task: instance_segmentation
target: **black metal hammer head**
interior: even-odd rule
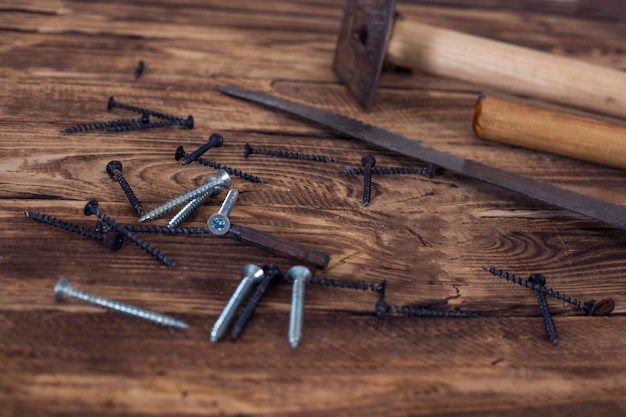
[[[333,66],[334,70],[363,108],[368,112],[373,101],[379,76],[383,65],[394,19],[395,0],[346,0]]]

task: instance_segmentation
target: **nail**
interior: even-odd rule
[[[247,158],[251,154],[263,155],[275,157],[280,157],[284,158],[293,159],[307,160],[321,162],[336,162],[336,159],[328,156],[309,154],[287,152],[263,149],[255,149],[251,147],[247,142],[244,147],[244,157]]]
[[[139,60],[136,68],[134,72],[134,78],[137,79],[141,76],[143,72],[145,67],[144,62],[143,60]]]
[[[149,123],[149,116],[144,114],[141,118],[126,119],[112,120],[104,122],[97,122],[89,124],[85,124],[75,125],[64,129],[59,132],[64,133],[73,133],[105,129],[111,127],[123,125],[136,124],[144,124]]]
[[[303,266],[294,266],[287,273],[288,279],[293,281],[292,288],[292,299],[289,324],[288,339],[290,344],[293,349],[297,348],[302,336],[303,317],[304,303],[305,287],[312,277],[310,270]]]
[[[231,184],[231,178],[225,170],[220,170],[217,175],[217,178],[174,198],[169,200],[161,205],[147,212],[139,218],[139,222],[150,220],[157,218],[179,206],[199,197],[217,187],[230,188]]]
[[[231,189],[228,193],[218,212],[210,216],[207,222],[207,226],[212,233],[219,236],[224,235],[229,231],[231,226],[229,216],[238,198],[239,193],[237,189]]]
[[[173,121],[182,121],[183,119],[175,116],[154,111],[135,106],[130,105],[118,102],[111,96],[108,101],[107,106],[107,110],[111,110],[113,108],[118,108],[129,111],[156,117],[161,119]]]
[[[109,175],[116,179],[133,208],[138,215],[143,215],[144,213],[143,207],[131,188],[129,184],[123,175],[122,172],[123,167],[121,161],[114,160],[107,163],[106,170]]]
[[[186,155],[182,161],[181,165],[186,165],[197,160],[200,156],[207,152],[210,149],[214,147],[219,147],[223,145],[224,140],[222,135],[215,133],[209,137],[208,142],[202,145],[196,150],[190,154]]]
[[[189,202],[168,222],[167,227],[170,228],[176,228],[180,226],[184,220],[190,216],[193,213],[211,197],[217,195],[221,193],[223,189],[219,185],[208,192],[199,197],[194,199]],[[204,182],[205,184],[216,179],[216,177],[208,177]]]
[[[429,164],[427,167],[421,168],[371,168],[371,175],[402,175],[417,174],[426,176],[429,178],[433,178],[435,174],[435,169],[433,164]],[[343,171],[339,172],[344,175],[363,175],[365,170],[361,168],[359,169],[355,169],[347,167]]]
[[[266,181],[256,176],[247,173],[213,161],[208,160],[201,158],[197,158],[195,162],[217,169],[222,169],[226,171],[229,175],[235,176],[251,182],[258,183],[267,183]],[[175,153],[175,159],[178,160],[188,155],[184,150],[184,146],[179,146]]]
[[[97,200],[91,200],[84,206],[84,214],[88,216],[93,215],[97,216],[101,220],[113,229],[122,234],[129,240],[134,243],[149,254],[161,262],[169,266],[174,266],[174,263],[168,257],[152,246],[131,232],[125,227],[123,225],[119,224],[105,214],[99,209]]]
[[[549,306],[546,299],[545,294],[537,291],[537,298],[539,306],[543,319],[547,334],[552,344],[557,344],[558,339],[556,330],[551,313],[550,314]],[[541,287],[545,287],[545,277],[541,274],[533,274],[529,277],[528,281]]]
[[[248,264],[241,271],[240,275],[242,279],[240,283],[233,294],[219,317],[215,323],[211,332],[210,341],[213,343],[217,342],[223,335],[226,331],[228,326],[235,315],[239,307],[251,289],[253,285],[262,281],[264,277],[264,271],[256,265]]]
[[[557,291],[537,285],[507,272],[491,267],[488,268],[483,265],[482,269],[494,275],[509,281],[560,300],[573,305],[583,310],[588,315],[607,315],[611,313],[615,305],[614,300],[610,299],[602,300],[596,303],[593,299],[587,302],[583,302],[572,297],[561,293]],[[596,307],[601,304],[602,308]]]
[[[100,231],[87,229],[83,227],[54,217],[31,211],[24,211],[24,214],[28,217],[36,221],[43,223],[84,236],[107,243],[111,247],[113,251],[118,251],[122,246],[124,240],[124,236],[118,232],[113,238]]]
[[[176,126],[180,126],[188,128],[193,130],[194,124],[194,120],[191,115],[186,119],[169,120],[162,122],[150,123],[132,124],[112,126],[105,129],[105,131],[110,133],[117,132],[122,132],[129,131],[146,129],[167,127]]]
[[[66,277],[61,277],[54,288],[54,297],[57,302],[67,298],[73,298],[78,299],[87,303],[129,315],[164,326],[187,329],[188,325],[183,322],[168,316],[126,304],[73,288]]]
[[[364,206],[368,206],[370,202],[371,196],[371,171],[374,166],[376,162],[375,157],[371,155],[366,155],[362,157],[361,163],[364,167],[364,185],[362,203],[363,201]]]
[[[232,339],[238,338],[245,328],[257,306],[260,302],[272,281],[273,281],[277,278],[282,278],[283,275],[279,268],[272,264],[268,264],[263,267],[264,276],[263,280],[259,283],[247,304],[244,308],[242,312],[238,317],[233,326],[231,334]]]

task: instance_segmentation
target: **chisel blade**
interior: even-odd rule
[[[269,106],[334,129],[339,132],[379,147],[412,157],[520,194],[547,204],[571,211],[626,231],[626,207],[611,203],[517,174],[427,147],[417,141],[330,111],[280,98],[265,93],[248,90],[232,85],[220,86],[220,92],[231,96]]]

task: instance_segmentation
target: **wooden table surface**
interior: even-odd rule
[[[372,112],[364,114],[330,70],[343,2],[330,0],[124,1],[0,1],[0,381],[1,416],[383,415],[490,416],[617,416],[626,414],[626,233],[448,171],[431,179],[420,176],[375,176],[370,207],[361,205],[362,178],[340,175],[345,166],[358,167],[363,154],[375,154],[378,167],[415,167],[423,164],[295,118],[219,94],[218,85],[231,83],[326,108],[423,141],[430,146],[625,206],[626,172],[484,141],[471,133],[472,108],[482,87],[419,73],[384,72]],[[284,281],[272,285],[240,339],[209,343],[210,329],[239,281],[244,264],[274,264],[285,273],[295,261],[232,240],[213,236],[141,235],[177,263],[167,268],[128,241],[117,253],[97,241],[32,221],[22,213],[29,209],[93,229],[96,218],[83,216],[84,203],[97,198],[101,209],[122,224],[135,224],[137,218],[117,183],[104,170],[110,159],[122,161],[126,178],[147,209],[200,184],[216,170],[197,164],[182,166],[172,157],[179,144],[191,152],[216,131],[225,136],[224,146],[209,151],[205,157],[264,178],[267,185],[232,179],[241,196],[230,216],[232,221],[331,255],[327,270],[313,272],[317,278],[387,282],[387,303],[480,313],[480,318],[375,317],[376,293],[308,285],[304,310],[304,336],[296,351],[286,341],[292,288]],[[401,1],[397,9],[410,18],[619,69],[626,69],[626,24],[576,11],[569,3],[526,0]],[[575,307],[550,298],[559,344],[549,343],[534,292],[483,272],[481,266],[494,266],[524,278],[543,272],[549,287],[583,300],[613,298],[617,306],[610,317],[588,317]],[[195,119],[194,130],[175,127],[121,133],[89,132],[65,135],[58,131],[71,125],[138,116],[120,109],[106,110],[109,95],[122,102]],[[173,316],[190,324],[189,330],[171,330],[75,301],[54,302],[52,289],[62,275],[80,289]],[[260,156],[242,157],[245,142],[255,147],[334,156],[337,163],[306,162]],[[207,217],[218,210],[224,194],[209,200],[185,225],[205,228]],[[142,77],[133,78],[138,60],[146,62]]]

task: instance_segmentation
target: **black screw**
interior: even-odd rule
[[[591,300],[587,302],[583,302],[565,294],[562,294],[557,291],[537,285],[507,272],[492,267],[488,268],[483,265],[482,269],[494,275],[509,281],[560,300],[573,305],[585,311],[586,315],[607,315],[611,313],[615,305],[614,300],[610,299],[602,300],[598,302]],[[601,309],[597,307],[601,305]]]
[[[128,230],[133,233],[159,234],[170,235],[194,235],[213,234],[210,229],[206,228],[190,227],[180,227],[170,228],[166,226],[142,225],[122,225]],[[110,231],[110,227],[99,221],[96,224],[96,230],[102,232]]]
[[[247,142],[244,147],[244,157],[247,158],[251,154],[265,155],[275,157],[279,157],[291,159],[297,159],[314,161],[321,162],[336,162],[336,159],[328,156],[309,154],[287,152],[263,149],[255,149],[251,147]]]
[[[197,158],[195,162],[217,169],[222,169],[226,171],[229,175],[236,176],[248,181],[256,183],[268,183],[259,177],[255,176],[234,168],[212,161],[201,158]],[[176,149],[175,155],[175,159],[178,160],[187,156],[188,155],[185,151],[182,145]]]
[[[43,223],[84,236],[100,241],[102,241],[110,245],[113,251],[118,251],[122,247],[124,236],[118,232],[113,238],[100,231],[87,229],[83,227],[54,217],[31,211],[24,211],[24,214],[28,217],[36,221]]]
[[[362,203],[363,201],[364,206],[368,206],[370,202],[371,196],[371,173],[372,169],[375,165],[376,161],[375,157],[371,155],[366,155],[362,157],[361,163],[364,167],[364,185]]]
[[[129,131],[146,129],[167,127],[176,126],[182,126],[193,130],[194,125],[194,121],[191,115],[186,119],[168,120],[168,121],[152,123],[134,124],[123,125],[113,126],[105,129],[105,131],[110,133],[115,132],[122,132]]]
[[[370,291],[380,293],[383,284],[379,283],[375,284],[363,281],[356,281],[333,279],[324,278],[312,277],[310,284],[346,289],[352,289]]]
[[[434,318],[469,317],[479,317],[476,313],[453,311],[449,311],[433,310],[425,308],[420,307],[406,306],[389,306],[389,313],[399,314],[411,317],[430,317]]]
[[[142,249],[163,263],[169,266],[174,266],[174,262],[170,260],[167,256],[162,253],[157,249],[131,232],[124,226],[116,222],[105,214],[99,209],[97,200],[91,200],[84,206],[84,214],[88,216],[92,215],[96,216],[110,227],[118,232],[123,234],[126,238],[137,245]]]
[[[209,137],[208,142],[200,146],[198,149],[184,157],[184,159],[181,164],[186,165],[197,160],[198,158],[210,149],[214,147],[219,147],[223,145],[224,139],[222,135],[215,133]]]
[[[435,169],[433,164],[429,164],[427,167],[421,168],[371,168],[371,175],[397,175],[418,174],[426,176],[429,178],[433,178],[435,174]],[[361,168],[358,169],[346,167],[340,174],[347,175],[363,175],[365,170]]]
[[[115,160],[108,162],[106,169],[108,174],[115,178],[121,187],[127,198],[133,207],[136,213],[140,216],[144,215],[144,210],[140,202],[132,190],[129,184],[126,180],[122,173],[122,162]]]
[[[235,339],[239,337],[245,328],[258,304],[259,304],[270,284],[277,278],[283,277],[283,274],[278,267],[272,264],[267,264],[262,268],[265,275],[264,279],[258,284],[254,292],[242,312],[238,317],[233,327],[231,334],[232,339]]]
[[[122,103],[115,100],[112,95],[108,100],[107,106],[107,110],[111,110],[113,108],[118,108],[129,111],[156,117],[162,119],[172,121],[182,121],[183,119],[175,116],[154,111]]]
[[[72,126],[64,129],[59,132],[63,133],[72,133],[83,132],[93,130],[107,129],[107,128],[124,125],[145,124],[149,123],[149,116],[145,114],[140,118],[128,119],[124,119],[114,120],[103,122],[97,122],[89,124],[84,124]]]
[[[550,314],[549,306],[546,299],[545,294],[537,291],[537,298],[539,306],[544,322],[545,327],[549,338],[552,344],[556,344],[558,340],[556,330],[551,313]],[[545,288],[545,277],[541,274],[533,274],[529,277],[528,281]]]
[[[137,79],[142,75],[145,66],[143,60],[139,60],[138,63],[134,73],[134,78]]]

